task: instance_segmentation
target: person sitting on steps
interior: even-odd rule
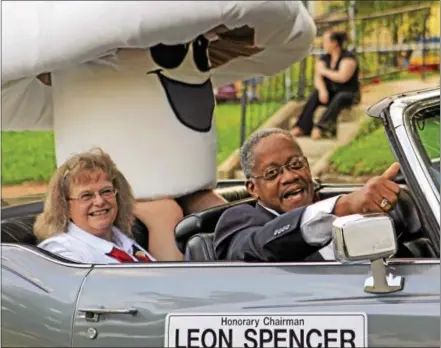
[[[323,48],[327,53],[320,56],[316,63],[314,81],[315,89],[306,104],[291,133],[296,136],[310,135],[312,139],[333,138],[337,136],[337,117],[342,109],[351,105],[359,102],[360,96],[360,89],[358,76],[359,70],[359,65],[355,56],[350,52],[345,49],[343,45],[348,36],[343,32],[326,31],[323,37]],[[314,125],[313,118],[315,110],[320,105],[326,105],[327,109],[322,116],[318,123]]]

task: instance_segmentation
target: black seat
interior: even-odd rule
[[[429,239],[425,238],[418,238],[418,239],[408,242],[404,243],[404,245],[408,248],[414,258],[438,258],[434,248],[432,244]]]
[[[138,244],[146,250],[148,250],[149,242],[149,233],[147,228],[140,220],[136,218],[132,227],[132,233],[133,237]]]
[[[36,245],[38,241],[33,233],[33,226],[37,215],[43,211],[43,201],[38,201],[16,206],[9,206],[2,209],[1,234],[1,243],[14,243],[32,245]]]
[[[1,211],[2,217],[2,221],[7,219],[14,218],[26,216],[35,216],[43,211],[43,201],[37,201],[21,205],[4,207]]]
[[[209,233],[213,232],[219,218],[225,210],[235,205],[245,203],[255,203],[255,199],[251,197],[243,184],[236,184],[232,186],[219,187],[214,190],[229,202],[229,203],[185,216],[184,219],[179,222],[175,228],[175,238],[178,249],[185,254],[187,242],[195,235],[199,233]]]
[[[237,186],[228,187],[224,187],[216,188],[215,191],[217,193],[227,200],[229,202],[233,202],[245,199],[251,197],[246,188],[244,185],[235,185]]]
[[[420,215],[418,211],[417,205],[407,187],[402,186],[400,190],[398,202],[389,214],[392,218],[394,222],[396,230],[400,235],[400,240],[404,242],[408,241],[412,241],[420,236],[422,231],[422,224],[420,219]]]
[[[218,206],[199,212],[188,215],[178,223],[175,229],[175,238],[178,249],[185,254],[187,242],[194,236],[198,234],[205,234],[214,232],[218,220],[224,211],[229,208],[241,204],[255,204],[256,200],[253,198],[248,198],[242,200]],[[195,243],[191,244],[194,246]]]
[[[36,245],[38,241],[33,233],[33,227],[35,220],[35,215],[26,215],[28,216],[17,217],[11,218],[7,220],[2,220],[1,225],[1,243],[14,243]]]
[[[185,254],[185,261],[212,261],[216,260],[215,250],[213,245],[214,239],[214,233],[205,233],[203,234],[197,234],[191,237],[188,241]]]

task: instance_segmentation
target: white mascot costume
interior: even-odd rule
[[[2,130],[54,130],[57,165],[61,164],[72,154],[99,146],[110,155],[132,186],[137,199],[175,198],[214,186],[216,181],[216,131],[213,117],[214,105],[213,87],[255,76],[275,74],[308,55],[315,35],[315,25],[300,1],[34,1],[11,1],[2,3]]]

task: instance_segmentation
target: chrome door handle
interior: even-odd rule
[[[99,316],[103,314],[126,314],[133,315],[137,314],[138,310],[138,309],[135,308],[119,309],[97,308],[85,308],[77,310],[81,313],[84,313],[84,317],[86,321],[89,321],[96,322],[99,320]]]

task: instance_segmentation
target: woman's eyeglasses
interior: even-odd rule
[[[115,197],[118,191],[116,189],[112,188],[105,188],[101,190],[96,192],[85,192],[81,193],[78,197],[69,197],[68,200],[78,200],[82,202],[89,202],[93,200],[96,196],[97,194],[103,198],[106,199],[110,199]]]

